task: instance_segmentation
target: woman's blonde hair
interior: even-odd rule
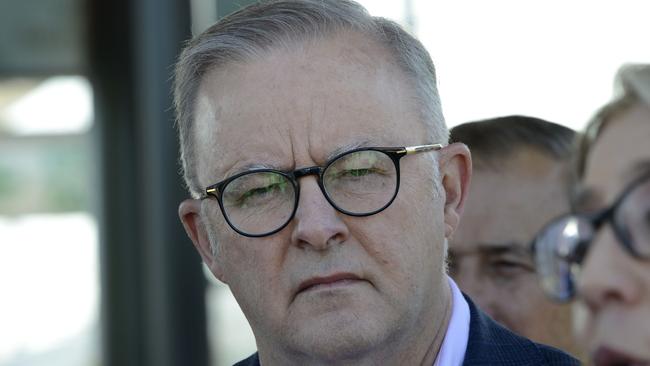
[[[577,140],[575,157],[576,165],[576,180],[581,180],[584,175],[587,157],[591,148],[598,137],[612,119],[613,116],[622,111],[637,103],[642,103],[650,106],[650,64],[629,64],[621,67],[618,72],[615,79],[614,98],[608,103],[599,109],[589,122],[584,132]]]

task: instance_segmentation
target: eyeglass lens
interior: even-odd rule
[[[394,197],[397,187],[397,174],[395,162],[385,153],[375,150],[360,150],[343,155],[328,165],[322,174],[322,187],[328,199],[337,209],[346,213],[360,215],[373,213],[384,208]],[[297,203],[297,188],[289,177],[277,172],[262,171],[243,175],[229,182],[223,189],[222,201],[223,209],[229,223],[238,230],[249,235],[261,235],[274,231],[283,226],[291,219]]]
[[[650,178],[643,183],[628,194],[614,215],[614,222],[621,228],[622,234],[627,236],[629,242],[634,252],[639,256],[646,258],[650,258]]]
[[[397,174],[395,164],[389,156],[379,151],[371,150],[365,150],[343,155],[328,166],[323,175],[323,187],[327,195],[335,206],[339,209],[354,214],[361,214],[370,213],[382,209],[393,198],[397,185]]]
[[[547,226],[535,240],[535,255],[538,273],[544,290],[552,297],[561,301],[570,299],[575,291],[574,281],[579,272],[581,264],[591,242],[594,238],[598,229],[591,220],[585,216],[568,215]],[[642,258],[650,258],[650,179],[646,179],[627,194],[615,208],[611,222],[616,228],[619,244],[623,246],[631,246],[630,250],[636,256]]]
[[[240,176],[227,184],[223,191],[222,202],[224,213],[229,222],[240,231],[254,235],[270,232],[283,225],[289,220],[293,212],[295,189],[293,184],[286,176],[273,172],[254,172]]]

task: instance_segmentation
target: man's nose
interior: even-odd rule
[[[626,253],[615,237],[610,227],[605,227],[594,240],[584,260],[581,272],[577,282],[578,294],[592,312],[597,312],[602,308],[611,304],[619,305],[634,302],[641,293],[634,274],[634,269],[639,266],[632,257]]]
[[[349,230],[347,226],[336,209],[328,202],[319,187],[315,176],[304,177],[300,181],[300,196],[297,209],[294,218],[293,232],[291,237],[292,243],[301,248],[311,248],[317,250],[325,250],[331,245],[342,243],[348,239],[349,235]]]

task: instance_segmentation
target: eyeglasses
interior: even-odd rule
[[[297,179],[314,174],[318,180],[318,184],[327,201],[339,212],[352,216],[369,216],[382,211],[392,203],[398,193],[400,180],[399,161],[403,156],[442,149],[441,143],[406,147],[383,147],[361,148],[345,152],[331,159],[323,166],[307,167],[288,172],[271,169],[256,169],[240,173],[206,188],[202,199],[215,198],[218,202],[223,215],[229,226],[239,234],[250,237],[261,237],[271,235],[283,229],[294,217],[299,200],[300,188]]]
[[[598,231],[604,224],[609,223],[618,242],[629,255],[640,260],[650,260],[650,174],[646,174],[628,185],[610,207],[594,213],[586,214],[568,214],[553,221],[540,231],[532,245],[538,273],[542,287],[548,296],[559,302],[565,302],[570,300],[576,295],[576,280],[579,274],[584,259]]]

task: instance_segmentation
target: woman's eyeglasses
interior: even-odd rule
[[[646,174],[628,185],[610,207],[604,209],[597,212],[584,214],[578,213],[570,214],[557,218],[540,231],[532,245],[538,274],[540,278],[542,287],[551,298],[561,302],[568,301],[574,297],[576,292],[576,279],[579,274],[581,266],[590,246],[598,232],[606,223],[610,224],[617,240],[626,252],[633,257],[642,260],[650,260],[650,174]]]

